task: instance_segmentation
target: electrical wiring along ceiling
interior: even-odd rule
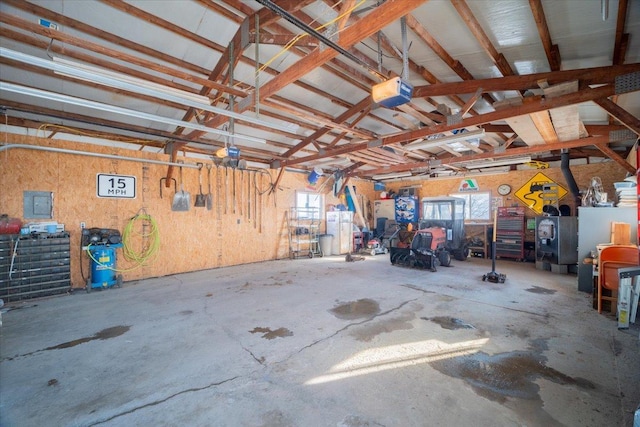
[[[587,0],[578,2],[461,0],[439,1],[243,1],[76,1],[58,0],[36,1],[4,0],[0,5],[1,40],[0,105],[10,132],[23,133],[35,128],[40,136],[62,138],[70,133],[134,149],[161,151],[175,143],[193,156],[212,156],[229,142],[239,147],[244,159],[269,168],[313,169],[316,165],[364,178],[387,173],[444,174],[461,171],[474,162],[507,159],[559,160],[561,150],[569,150],[571,158],[610,158],[629,170],[633,169],[626,160],[640,133],[640,1]],[[372,102],[372,87],[395,76],[405,77],[414,89],[409,102],[389,108]],[[67,65],[66,72],[51,64]]]

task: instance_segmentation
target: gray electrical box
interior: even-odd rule
[[[23,217],[26,219],[53,219],[53,192],[33,191],[23,191]]]

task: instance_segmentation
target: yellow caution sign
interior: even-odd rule
[[[545,204],[555,204],[550,202],[550,196],[557,200],[562,199],[568,192],[565,188],[555,182],[542,173],[538,173],[513,194],[523,203],[538,214],[543,214],[543,208]]]

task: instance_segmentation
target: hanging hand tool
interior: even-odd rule
[[[251,172],[247,170],[247,197],[248,201],[247,208],[248,219],[250,222],[252,217],[251,214],[252,203],[251,196]]]
[[[244,195],[244,184],[243,186],[244,178],[244,172],[241,168],[240,170],[239,185],[239,192],[240,190],[239,199],[239,213],[242,218],[243,215]]]
[[[253,187],[253,192],[254,202],[253,206],[254,210],[254,229],[258,228],[257,227],[257,220],[258,222],[257,213],[257,202],[258,204],[257,195],[257,189],[256,178],[258,173],[254,171],[253,176],[253,181],[252,179]]]
[[[260,208],[259,228],[259,232],[261,235],[262,231],[263,213],[264,212],[262,191],[263,187],[263,180],[262,173],[260,173],[259,176],[259,195],[258,193],[259,198]]]
[[[216,196],[217,201],[216,208],[217,219],[220,220],[221,218],[221,211],[222,209],[220,204],[221,194],[221,174],[220,172],[218,163],[216,163]]]
[[[177,183],[175,178],[171,178],[167,179],[168,178],[164,177],[160,179],[160,197],[162,200],[163,196],[162,189],[163,185],[166,186],[168,186],[170,189],[170,185],[168,185],[168,181],[173,181],[174,185],[174,194],[177,193]],[[163,183],[164,180],[164,185]]]
[[[207,164],[208,182],[208,193],[206,197],[206,206],[207,210],[211,211],[212,209],[213,198],[211,190],[211,172],[212,166],[211,164]]]
[[[224,210],[225,216],[227,213],[227,209],[229,197],[229,184],[228,169],[225,165],[225,199]]]
[[[233,183],[232,187],[233,205],[233,212],[235,215],[236,211],[236,171],[233,167],[232,169],[232,179]]]
[[[205,207],[206,205],[206,196],[203,194],[202,189],[202,170],[203,164],[198,162],[199,187],[199,192],[196,196],[194,206],[197,207]]]
[[[190,207],[190,193],[184,191],[183,187],[182,166],[179,166],[179,177],[180,191],[175,193],[172,205],[172,211],[189,211]]]

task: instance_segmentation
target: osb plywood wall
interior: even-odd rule
[[[494,197],[500,197],[495,190],[501,184],[509,184],[512,188],[512,193],[502,198],[502,206],[526,206],[512,194],[530,181],[538,173],[542,173],[550,179],[564,187],[567,191],[565,197],[560,200],[560,204],[566,204],[570,206],[574,216],[576,212],[574,199],[571,195],[565,178],[560,168],[550,168],[546,169],[534,169],[510,172],[496,175],[474,176],[480,191],[492,191]],[[626,171],[613,161],[601,163],[573,166],[570,169],[580,190],[585,190],[589,187],[592,177],[600,177],[605,192],[607,192],[610,201],[615,195],[614,182],[622,181],[626,175]],[[463,178],[442,179],[418,182],[414,181],[401,181],[386,185],[388,189],[398,191],[399,188],[418,185],[419,196],[423,197],[447,195],[458,192]],[[527,210],[526,217],[533,217],[537,215],[534,211]]]
[[[206,160],[177,158],[191,164],[201,161],[211,164],[212,210],[193,206],[199,190],[199,170],[183,168],[183,187],[190,195],[190,210],[185,212],[171,211],[174,194],[173,181],[169,189],[163,186],[160,198],[160,180],[167,174],[167,166],[16,148],[0,152],[0,212],[27,222],[23,217],[23,191],[45,191],[54,193],[53,220],[63,224],[71,237],[72,287],[84,287],[80,266],[82,262],[85,277],[90,263],[85,253],[81,253],[81,221],[88,227],[115,228],[122,232],[136,215],[145,213],[153,217],[159,231],[160,249],[156,258],[146,265],[140,266],[125,259],[119,249],[117,263],[126,281],[130,281],[191,271],[285,258],[289,256],[288,237],[284,213],[295,204],[295,191],[312,191],[322,188],[325,205],[334,206],[344,201],[334,197],[332,185],[321,186],[329,177],[323,175],[313,187],[307,182],[307,174],[286,171],[275,194],[259,194],[277,177],[277,171],[273,170],[262,173],[215,166]],[[155,160],[168,161],[168,156],[72,142],[13,135],[9,135],[7,143],[37,145]],[[136,199],[98,198],[96,192],[96,177],[98,173],[136,176]],[[375,197],[371,183],[355,180],[357,192],[370,200]],[[141,251],[147,239],[137,236],[131,240],[134,250]],[[208,193],[207,165],[202,169],[203,193]],[[132,229],[142,234],[144,221],[135,220]],[[178,169],[174,171],[174,178],[179,179]]]
[[[503,206],[527,206],[512,194],[530,181],[537,173],[541,172],[551,180],[563,186],[568,192],[558,203],[570,205],[573,216],[577,214],[575,201],[569,190],[566,180],[560,168],[550,168],[548,169],[535,169],[516,171],[495,175],[476,176],[474,177],[479,187],[479,191],[491,191],[494,197],[500,197]],[[626,176],[626,171],[615,162],[609,161],[608,162],[583,165],[571,166],[570,169],[580,190],[586,190],[589,186],[593,177],[600,177],[604,191],[608,193],[609,200],[613,199],[615,195],[614,182],[622,181]],[[419,182],[413,181],[402,181],[387,185],[387,189],[398,191],[398,188],[418,185],[419,196],[423,197],[447,195],[458,192],[463,178],[453,178]],[[512,188],[512,193],[504,197],[499,196],[495,190],[501,184],[509,184]],[[525,214],[527,218],[532,218],[538,215],[534,210],[526,209]],[[532,232],[528,231],[526,241],[533,241],[535,237]],[[375,197],[379,198],[379,191]]]

